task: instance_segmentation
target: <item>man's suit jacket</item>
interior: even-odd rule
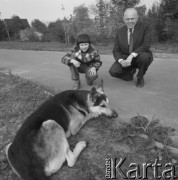
[[[140,54],[143,52],[149,52],[152,58],[152,53],[149,48],[150,48],[151,42],[151,30],[149,25],[141,22],[137,22],[134,28],[133,37],[133,52]],[[113,55],[115,59],[116,60],[120,59],[124,59],[129,55],[128,36],[128,31],[127,26],[122,26],[124,27],[120,28],[116,34],[115,42],[113,51]]]

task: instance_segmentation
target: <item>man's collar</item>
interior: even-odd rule
[[[132,28],[127,28],[128,33],[130,30],[131,29],[132,29],[132,34],[134,31],[135,27]]]

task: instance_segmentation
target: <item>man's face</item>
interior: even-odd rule
[[[89,47],[89,43],[81,43],[80,42],[79,47],[83,52],[86,52],[87,51]]]
[[[138,19],[138,15],[136,11],[136,10],[133,9],[129,9],[125,11],[123,20],[124,20],[125,23],[128,28],[134,28],[134,27],[136,24]]]

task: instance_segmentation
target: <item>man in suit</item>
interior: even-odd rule
[[[119,78],[123,80],[129,81],[133,80],[133,76],[136,72],[136,69],[138,69],[137,80],[136,86],[139,87],[143,87],[144,85],[144,76],[149,66],[153,60],[153,56],[152,53],[149,48],[150,48],[151,42],[151,30],[148,24],[143,23],[138,21],[138,16],[137,12],[135,8],[129,8],[125,10],[123,19],[125,23],[124,27],[120,28],[116,34],[115,42],[113,51],[113,55],[115,59],[114,63],[111,67],[109,71],[110,75],[114,77]]]

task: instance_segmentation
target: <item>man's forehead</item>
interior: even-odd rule
[[[138,16],[137,13],[138,12],[134,9],[129,9],[125,11],[124,16],[126,18],[133,18]]]

